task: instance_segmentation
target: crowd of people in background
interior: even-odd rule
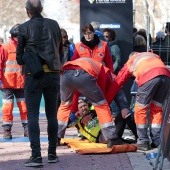
[[[12,136],[14,97],[16,98],[20,113],[22,125],[24,129],[24,136],[29,137],[31,150],[31,157],[24,165],[28,167],[39,167],[43,166],[41,154],[39,119],[39,112],[41,97],[44,96],[45,102],[45,110],[47,119],[48,145],[48,163],[55,163],[59,160],[56,152],[57,144],[60,145],[61,138],[64,138],[65,132],[67,128],[74,124],[81,133],[82,139],[87,139],[93,142],[105,143],[109,149],[114,145],[120,145],[132,143],[137,144],[138,150],[142,151],[146,151],[159,146],[160,140],[159,136],[162,123],[163,112],[162,108],[170,83],[170,72],[166,66],[170,63],[170,23],[167,23],[165,32],[159,31],[156,35],[156,40],[152,39],[151,35],[147,38],[146,30],[133,28],[133,49],[126,63],[122,64],[121,48],[119,45],[119,37],[116,36],[116,30],[110,28],[100,29],[100,23],[96,21],[85,24],[81,29],[83,35],[79,43],[74,43],[69,41],[66,29],[60,27],[56,21],[50,19],[44,18],[41,14],[43,8],[40,0],[34,1],[28,0],[26,3],[26,11],[30,20],[22,24],[18,24],[11,28],[10,33],[11,35],[9,43],[4,43],[3,37],[0,37],[0,79],[2,83],[1,89],[2,93],[2,111],[4,132],[3,137],[10,140]],[[136,91],[136,101],[132,110],[124,93],[122,87],[129,78],[132,78],[137,86]],[[134,139],[128,140],[123,138],[123,133],[126,128],[131,129]],[[150,108],[150,140],[147,134],[148,128],[147,112]],[[149,40],[149,51],[147,46]]]

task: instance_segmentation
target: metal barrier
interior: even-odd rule
[[[163,163],[165,158],[167,158],[170,162],[170,88],[169,90],[166,97],[163,110],[164,110],[164,115],[162,127],[160,137],[160,144],[158,148],[157,158],[156,159],[154,169],[155,170],[158,168],[161,169],[163,168]]]

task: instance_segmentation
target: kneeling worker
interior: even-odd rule
[[[74,95],[76,91],[80,92],[83,96],[87,97],[93,105],[97,115],[102,133],[104,138],[107,142],[107,147],[110,148],[114,145],[118,145],[125,144],[118,137],[115,126],[114,119],[111,114],[111,112],[107,101],[102,91],[101,87],[98,82],[103,83],[107,82],[106,81],[106,73],[103,65],[98,62],[93,60],[94,59],[86,58],[79,58],[79,59],[72,61],[67,62],[63,67],[63,74],[61,77],[61,82],[60,80],[61,86],[60,90],[61,96],[61,102],[60,107],[59,107],[57,116],[58,120],[58,137],[63,139],[67,126],[72,107],[72,100]],[[105,84],[103,84],[103,87],[105,87]]]

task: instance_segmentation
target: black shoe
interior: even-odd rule
[[[151,150],[150,144],[147,142],[146,143],[140,144],[138,144],[137,149],[138,150],[142,151],[146,151]]]
[[[59,160],[56,154],[49,154],[48,157],[48,163],[54,163],[59,162]]]
[[[154,149],[159,147],[155,144],[153,143],[152,143],[151,144],[151,148]]]
[[[112,148],[113,145],[120,145],[125,144],[121,139],[117,138],[115,139],[109,139],[108,144],[107,142],[107,147],[110,148]]]
[[[128,144],[136,144],[137,142],[137,140],[132,139],[128,138],[124,139],[125,138],[121,138],[122,141]]]
[[[61,138],[58,137],[57,146],[60,146],[61,145],[60,140],[61,142]]]
[[[43,165],[42,161],[42,157],[33,157],[31,156],[29,160],[27,162],[26,161],[24,165],[27,167],[42,167]]]

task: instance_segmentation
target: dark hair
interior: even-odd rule
[[[17,24],[13,26],[9,32],[11,35],[11,37],[17,37],[18,36],[19,28],[20,24]]]
[[[60,27],[61,33],[66,34],[67,38],[68,37],[67,32],[65,29],[61,28]]]
[[[109,28],[106,28],[103,30],[103,34],[104,32],[108,32],[110,37],[111,37],[112,40],[115,40],[116,34],[114,30]]]
[[[134,27],[133,29],[133,33],[136,33],[138,31],[137,28]]]
[[[166,25],[165,29],[165,33],[166,33],[170,32],[170,22],[167,22]]]
[[[29,9],[29,12],[33,15],[39,13],[41,13],[43,8],[42,5],[41,1],[39,0],[34,1],[36,2],[32,2],[29,0],[26,2],[26,6],[25,7],[28,11]]]
[[[91,24],[87,24],[82,27],[82,32],[85,33],[86,33],[86,32],[88,29],[94,33],[94,29],[92,25]]]
[[[145,29],[138,29],[140,30],[136,33],[139,35],[143,36],[146,42],[147,42],[147,38],[146,31]]]

